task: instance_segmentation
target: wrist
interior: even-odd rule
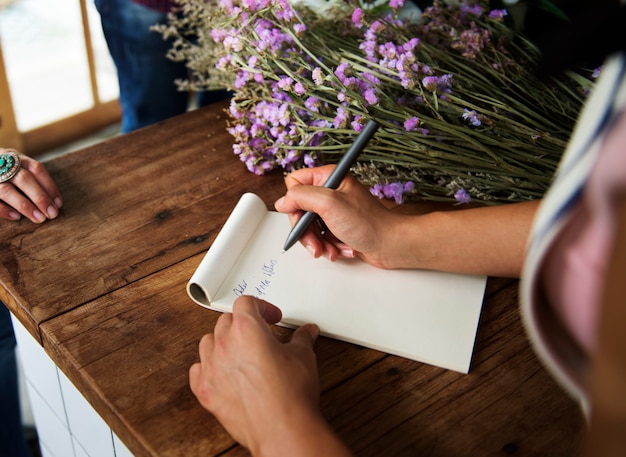
[[[300,457],[348,457],[352,455],[346,446],[339,439],[318,410],[305,410],[294,407],[293,413],[280,423],[276,423],[273,432],[264,434],[260,441],[250,449],[252,455],[256,457],[272,457],[278,455],[296,455]]]

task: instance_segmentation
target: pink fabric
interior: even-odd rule
[[[542,274],[548,297],[548,301],[573,337],[587,353],[592,353],[595,347],[599,312],[602,298],[601,293],[615,235],[615,210],[612,197],[617,191],[626,190],[626,112],[622,112],[606,138],[602,151],[585,187],[582,196],[567,225],[548,253]]]

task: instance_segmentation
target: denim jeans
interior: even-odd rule
[[[184,62],[174,62],[167,58],[166,54],[171,47],[171,41],[165,41],[160,33],[150,30],[153,25],[166,23],[166,14],[138,4],[130,0],[95,0],[95,4],[100,14],[104,35],[111,55],[117,69],[120,93],[120,102],[122,109],[122,133],[128,132],[185,112],[189,103],[189,92],[180,92],[174,82],[177,79],[189,79],[188,71]],[[228,97],[227,91],[203,92],[197,105],[201,106]]]
[[[15,349],[16,343],[9,312],[4,304],[0,301],[0,456],[26,457],[30,456],[25,443],[21,415],[18,385],[18,378]]]

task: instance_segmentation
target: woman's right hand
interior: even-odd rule
[[[325,256],[332,261],[341,258],[353,258],[358,256],[368,263],[381,268],[396,268],[393,258],[395,250],[392,245],[395,230],[403,216],[395,214],[388,209],[352,176],[348,175],[336,190],[322,187],[335,166],[329,165],[324,167],[300,169],[288,175],[285,179],[287,194],[275,203],[276,210],[288,214],[293,225],[305,211],[311,211],[318,214],[327,227],[329,232],[323,233],[314,223],[299,241],[315,257]]]

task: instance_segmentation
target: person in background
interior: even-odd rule
[[[333,166],[298,170],[286,177],[287,193],[274,204],[279,212],[288,213],[293,224],[305,210],[319,214],[330,231],[322,234],[312,226],[300,241],[314,257],[325,257],[332,261],[357,257],[380,268],[423,268],[498,276],[520,277],[521,315],[531,342],[540,359],[564,389],[579,402],[590,423],[585,452],[594,457],[623,455],[626,443],[626,319],[624,274],[626,255],[626,7],[604,4],[583,9],[582,21],[587,32],[560,35],[569,50],[550,61],[589,58],[585,63],[606,58],[600,78],[581,114],[551,188],[542,201],[410,216],[390,212],[350,175],[334,190],[322,187]],[[351,455],[319,412],[319,390],[314,345],[320,329],[309,323],[294,331],[290,342],[280,343],[267,324],[280,321],[281,311],[271,304],[246,295],[235,300],[232,313],[220,316],[212,332],[199,341],[199,362],[190,366],[190,387],[202,406],[215,415],[234,439],[256,455],[341,456]]]
[[[96,7],[100,14],[103,32],[111,55],[117,70],[119,85],[119,98],[122,110],[122,133],[126,133],[185,112],[188,108],[190,101],[190,93],[179,91],[174,81],[178,79],[188,79],[189,75],[184,62],[175,62],[165,57],[171,46],[171,41],[163,39],[161,34],[150,29],[153,25],[166,23],[167,15],[175,4],[174,0],[95,0]],[[196,103],[198,107],[230,97],[230,93],[225,90],[198,92]]]
[[[35,223],[41,223],[47,220],[56,218],[63,203],[59,190],[45,168],[41,163],[14,150],[0,148],[0,218],[15,221],[26,218]],[[30,456],[24,438],[19,398],[17,364],[15,351],[16,343],[9,311],[0,301],[0,406],[0,456],[25,457]]]

